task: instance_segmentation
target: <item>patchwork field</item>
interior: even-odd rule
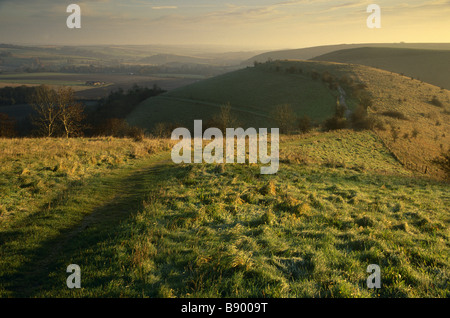
[[[187,75],[177,75],[163,74],[152,76],[146,76],[126,74],[85,74],[63,73],[12,73],[10,74],[0,74],[0,88],[7,87],[16,87],[22,85],[30,86],[47,85],[56,87],[63,86],[69,86],[73,88],[76,93],[77,98],[84,99],[99,99],[106,96],[111,92],[120,88],[127,90],[135,84],[146,87],[152,87],[156,84],[163,89],[169,90],[195,82],[200,78]],[[101,82],[102,84],[98,86],[85,85],[90,81]]]

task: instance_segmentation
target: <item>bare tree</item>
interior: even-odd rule
[[[81,135],[83,127],[82,122],[85,117],[83,106],[75,101],[74,92],[72,88],[68,87],[64,87],[56,91],[47,86],[43,85],[34,92],[31,102],[32,106],[36,113],[32,118],[33,123],[36,128],[38,135],[49,137],[55,137],[63,134],[68,138],[72,136]]]
[[[232,115],[231,111],[231,107],[230,102],[226,104],[221,106],[220,109],[220,113],[214,117],[214,122],[216,122],[219,127],[216,127],[224,131],[228,128],[235,128],[239,125],[237,119]]]
[[[32,97],[31,102],[32,107],[36,113],[36,114],[32,116],[32,121],[36,129],[37,134],[42,136],[49,137],[54,137],[58,133],[60,122],[58,121],[60,114],[60,110],[57,105],[57,99],[56,92],[52,89],[46,85],[42,85],[36,89]]]
[[[58,90],[57,95],[57,106],[59,110],[59,119],[62,125],[64,133],[67,138],[81,135],[83,130],[83,121],[85,117],[84,113],[84,109],[81,103],[76,102],[74,96],[74,92],[72,88],[68,87],[63,87]]]
[[[297,122],[297,117],[293,109],[290,104],[281,104],[283,105],[278,105],[275,109],[272,114],[274,120],[278,126],[278,129],[279,127],[281,133],[288,134],[292,132],[295,128],[296,120]]]

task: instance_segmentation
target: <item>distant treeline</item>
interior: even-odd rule
[[[5,105],[25,104],[29,102],[32,96],[36,91],[36,87],[28,87],[23,85],[18,87],[5,87],[0,89],[0,106]]]
[[[32,137],[39,136],[50,137],[69,136],[73,137],[82,136],[108,136],[141,138],[144,132],[136,127],[129,127],[124,118],[139,104],[146,99],[166,92],[156,85],[151,88],[135,85],[128,90],[119,89],[110,93],[107,97],[100,100],[97,108],[92,111],[86,111],[82,104],[74,98],[73,91],[60,89],[56,91],[44,85],[27,90],[21,87],[6,90],[10,96],[16,96],[17,100],[30,104],[33,109],[33,114],[28,116],[28,120],[17,122],[13,117],[1,112],[0,107],[0,137]],[[58,116],[59,125],[52,122]],[[68,128],[72,128],[76,125],[77,129],[67,132]],[[48,134],[50,126],[53,126],[52,132]],[[67,125],[68,121],[71,125]]]
[[[21,66],[14,70],[18,72],[34,73],[45,72],[71,73],[80,74],[115,74],[132,73],[138,75],[169,74],[184,74],[204,76],[215,76],[235,69],[235,67],[210,65],[204,64],[187,64],[177,63],[162,65],[147,66],[143,65],[126,65],[118,64],[117,66],[103,65],[96,65],[92,64],[86,65],[75,65],[67,64],[63,66],[57,66],[47,65],[30,60],[29,64]]]
[[[141,87],[136,84],[126,91],[120,88],[117,90],[110,92],[108,96],[100,100],[98,108],[90,116],[90,121],[93,127],[99,127],[105,120],[113,118],[119,119],[123,119],[134,110],[137,105],[143,101],[151,97],[157,96],[166,92],[156,85],[151,88],[145,87]]]

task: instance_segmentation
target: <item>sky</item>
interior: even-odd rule
[[[276,49],[299,48],[321,45],[350,43],[443,42],[450,42],[450,0],[413,0],[407,1],[366,0],[353,1],[291,0],[91,0],[0,0],[0,43],[52,45],[75,45],[110,44],[143,45],[203,45],[220,46],[238,49]],[[69,29],[65,23],[69,15],[65,10],[70,3],[78,4],[81,9],[81,29]],[[373,3],[381,6],[381,29],[371,29],[367,27],[367,6]]]

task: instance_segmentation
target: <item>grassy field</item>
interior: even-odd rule
[[[170,162],[169,140],[147,140],[141,143],[115,139],[83,140],[1,140],[2,210],[0,226],[0,297],[336,297],[450,297],[449,195],[448,184],[427,179],[404,168],[385,147],[381,138],[371,132],[336,131],[298,136],[282,136],[279,174],[272,176],[261,176],[258,165],[175,165]],[[68,264],[79,264],[82,271],[82,289],[69,290],[66,286]],[[382,288],[378,290],[366,289],[367,267],[370,263],[381,266]]]

